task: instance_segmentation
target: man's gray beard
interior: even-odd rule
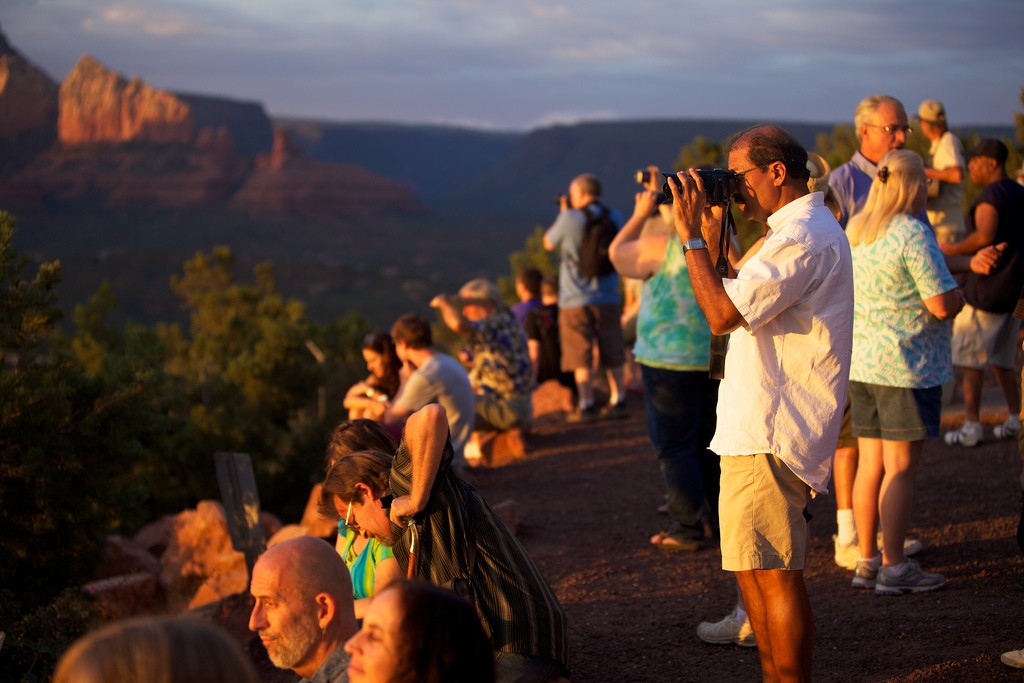
[[[278,636],[274,641],[274,650],[267,649],[268,656],[273,664],[279,669],[292,669],[303,660],[322,637],[322,633],[313,615],[295,624],[288,634],[278,632]]]

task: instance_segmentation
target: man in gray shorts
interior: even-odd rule
[[[714,334],[730,334],[724,377],[720,387],[716,433],[709,447],[721,456],[720,521],[723,568],[735,573],[758,645],[764,680],[810,680],[814,622],[803,578],[808,532],[803,513],[811,490],[825,494],[846,397],[852,345],[853,305],[852,262],[848,240],[818,192],[808,193],[807,153],[792,136],[777,126],[759,125],[734,135],[727,160],[737,185],[729,191],[747,219],[766,224],[765,241],[737,273],[730,268],[724,279],[716,269],[722,212],[729,207],[708,207],[702,181],[695,171],[677,174],[678,186],[672,186],[675,226],[683,247],[694,294]]]
[[[557,251],[560,257],[559,286],[559,327],[563,371],[574,373],[579,395],[579,412],[570,417],[570,421],[588,421],[604,416],[625,417],[625,390],[623,382],[624,344],[620,320],[622,307],[618,274],[614,272],[598,277],[588,277],[579,272],[580,249],[589,216],[608,211],[616,226],[621,226],[620,216],[600,204],[601,184],[595,176],[583,173],[572,181],[567,195],[560,196],[560,213],[543,237],[544,247],[549,251]],[[608,405],[602,412],[594,405],[593,346],[596,340],[601,363],[606,369],[610,395]]]
[[[1008,178],[1005,169],[1009,151],[1001,141],[989,138],[981,141],[969,154],[968,170],[972,181],[983,188],[967,214],[968,234],[962,241],[939,245],[947,256],[961,256],[975,253],[988,246],[1002,244],[998,262],[991,274],[968,273],[960,278],[967,304],[954,320],[952,334],[953,364],[962,372],[965,421],[961,428],[945,433],[946,444],[973,447],[983,440],[984,434],[979,418],[982,379],[985,368],[991,366],[1005,398],[1009,415],[1004,423],[995,427],[993,433],[996,438],[1016,438],[1020,430],[1021,399],[1014,370],[1019,322],[1012,314],[1024,283],[1024,236],[1021,231],[1024,220],[1024,188]]]

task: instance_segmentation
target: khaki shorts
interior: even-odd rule
[[[1001,368],[1015,368],[1017,349],[1017,338],[1020,322],[1009,313],[993,313],[979,310],[966,304],[954,320],[952,330],[952,361],[955,366],[981,370],[990,365]]]
[[[560,309],[558,318],[561,349],[561,367],[564,372],[571,372],[581,368],[593,368],[593,341],[597,341],[601,364],[606,368],[621,367],[625,362],[623,333],[620,320],[622,307],[619,303],[606,305],[595,305]]]
[[[721,486],[719,502],[722,562],[725,571],[743,571],[761,569],[803,570],[805,564],[808,533],[807,523],[803,513],[807,503],[809,486],[801,480],[776,456],[767,454],[721,457]]]

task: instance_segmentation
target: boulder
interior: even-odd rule
[[[105,539],[102,562],[97,578],[107,578],[122,575],[142,572],[156,575],[160,574],[161,566],[160,561],[150,552],[120,535],[111,535]]]
[[[209,576],[200,586],[187,604],[190,609],[217,602],[229,596],[248,591],[249,585],[249,576],[247,570],[244,566],[225,573],[220,573]]]
[[[175,520],[174,515],[166,515],[148,524],[138,531],[133,538],[132,542],[157,558],[161,557],[169,544],[172,530]]]
[[[165,605],[165,597],[159,577],[154,573],[143,572],[105,578],[84,585],[82,590],[96,598],[101,616],[106,620],[117,619],[139,614],[161,612]]]
[[[308,535],[324,538],[328,538],[335,534],[337,529],[337,519],[322,517],[318,507],[321,493],[322,485],[318,483],[313,486],[301,520],[300,525],[306,529]]]
[[[474,431],[465,447],[465,455],[468,465],[475,467],[501,467],[524,459],[526,454],[526,447],[522,431],[518,429],[513,429],[501,432],[489,431]]]
[[[235,551],[232,547],[224,512],[220,503],[215,501],[201,501],[194,510],[186,510],[175,517],[168,546],[161,558],[161,576],[167,590],[168,602],[172,609],[181,609],[190,604],[199,588],[211,577],[240,571],[246,573],[245,557],[242,552]]]
[[[282,542],[304,536],[312,536],[307,528],[302,525],[293,524],[291,525],[286,525],[279,529],[267,542],[267,547],[269,548]]]
[[[566,414],[572,412],[574,408],[571,391],[556,380],[548,380],[540,385],[533,393],[534,423],[540,423],[564,420]]]

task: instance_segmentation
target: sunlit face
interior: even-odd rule
[[[334,506],[340,517],[344,518],[348,527],[365,536],[377,538],[381,543],[390,546],[397,540],[392,533],[388,511],[383,508],[379,498],[372,498],[367,494],[365,503],[354,500],[350,503],[346,503],[339,496],[334,496]]]
[[[368,371],[373,377],[382,378],[385,370],[384,365],[384,360],[382,355],[370,349],[363,349],[362,354]]]
[[[351,657],[348,669],[349,680],[353,683],[389,683],[398,671],[399,644],[400,640],[401,610],[397,590],[385,590],[373,598],[364,615],[362,628],[346,642],[344,649]]]
[[[757,167],[749,160],[747,147],[740,147],[731,149],[728,160],[729,169],[742,174],[738,184],[738,192],[735,199],[745,219],[763,223],[772,212],[762,206],[762,200],[769,195],[769,191],[773,186],[768,168]]]
[[[475,300],[468,300],[462,304],[462,313],[467,320],[474,322],[481,320],[487,317],[489,313],[488,307]]]
[[[968,161],[968,170],[971,181],[977,185],[986,185],[988,174],[994,166],[996,161],[982,156],[973,156]]]
[[[258,560],[253,570],[250,591],[256,601],[249,621],[249,629],[258,633],[272,663],[280,669],[296,669],[312,659],[316,645],[321,641],[321,630],[317,622],[315,604],[310,600],[303,600],[295,588],[282,586],[281,575],[281,564],[271,558]]]
[[[586,207],[586,198],[579,184],[574,181],[570,184],[568,194],[570,208],[579,209]]]
[[[868,124],[864,125],[861,130],[861,142],[860,151],[869,160],[876,164],[887,152],[897,149],[902,149],[906,143],[908,122],[905,110],[889,102],[881,102]]]

